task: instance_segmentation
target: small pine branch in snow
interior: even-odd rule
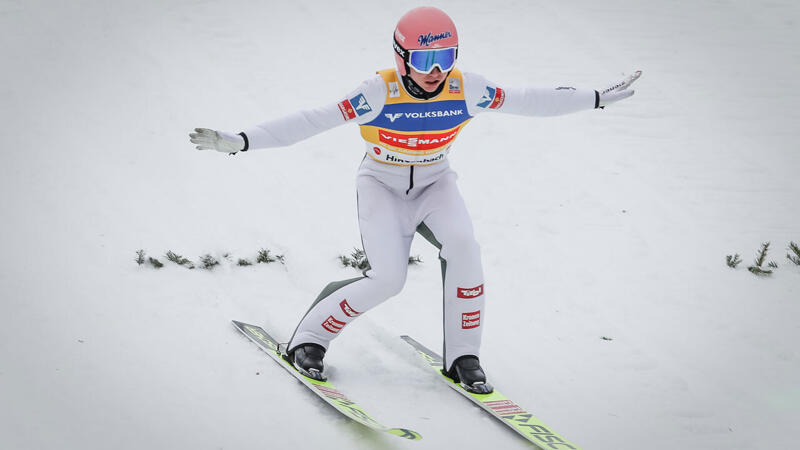
[[[794,255],[787,253],[786,257],[794,264],[800,266],[800,248],[795,242],[790,242],[788,248]]]
[[[195,267],[191,261],[184,257],[175,253],[170,250],[166,254],[167,259],[179,265],[186,267],[190,269],[194,269]]]
[[[149,262],[154,268],[159,269],[163,267],[163,263],[162,263],[158,260],[152,257],[148,257],[148,260]]]
[[[769,269],[764,269],[760,267],[756,266],[749,266],[748,269],[750,272],[758,276],[765,276],[770,275],[774,272],[773,271]]]
[[[264,263],[268,264],[271,263],[275,261],[275,259],[270,256],[270,251],[265,249],[264,249],[259,250],[259,251],[256,259],[257,263]]]
[[[773,273],[771,269],[765,269],[762,267],[767,255],[770,244],[770,242],[766,242],[762,244],[753,265],[748,267],[748,270],[752,273],[758,276],[763,276],[770,275]]]
[[[364,250],[356,247],[353,250],[349,256],[341,255],[338,257],[341,263],[345,267],[351,267],[361,271],[370,269],[370,265]],[[420,256],[409,256],[408,261],[408,265],[415,265],[420,264],[423,262]]]
[[[351,267],[360,270],[366,270],[370,268],[369,263],[366,257],[365,250],[357,248],[354,248],[349,257],[342,255],[339,256],[340,261],[344,267]]]
[[[271,255],[269,250],[262,248],[258,253],[256,260],[257,263],[264,263],[269,264],[277,261],[285,265],[285,255]]]
[[[739,254],[734,254],[736,255],[727,255],[726,257],[727,265],[730,267],[735,269],[742,261]]]
[[[249,260],[245,259],[239,259],[237,263],[238,266],[249,266],[254,265]]]
[[[206,255],[201,256],[200,260],[202,264],[202,268],[207,270],[211,270],[214,266],[220,265],[219,261],[209,254],[204,254]]]
[[[136,251],[137,258],[136,256],[135,262],[139,265],[143,265],[146,261],[145,257],[145,253],[143,249],[140,249]]]
[[[763,264],[767,255],[770,244],[770,242],[766,242],[764,243],[763,243],[755,261],[755,266],[761,267]]]
[[[770,261],[768,264],[768,267],[775,269],[778,268],[778,264],[774,261]]]

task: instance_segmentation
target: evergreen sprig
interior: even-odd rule
[[[261,248],[258,253],[256,260],[257,263],[265,263],[267,264],[275,262],[280,262],[281,264],[285,264],[285,255],[274,255],[274,256],[270,254],[270,250]]]
[[[800,266],[800,248],[797,244],[791,241],[788,248],[794,255],[787,253],[786,257],[794,264]]]
[[[245,259],[239,259],[237,263],[238,266],[249,266],[254,265],[249,260]]]
[[[418,254],[417,256],[410,256],[408,262],[409,265],[414,265],[421,264],[422,262],[421,258]]]
[[[340,255],[339,258],[344,267],[351,267],[360,270],[368,270],[370,267],[368,259],[367,260],[365,250],[354,247],[354,249],[349,256]]]
[[[202,268],[207,270],[211,270],[214,266],[216,266],[220,264],[218,260],[211,255],[210,254],[206,254],[202,256],[201,256],[200,260],[202,264]]]
[[[770,269],[764,269],[758,266],[750,266],[749,265],[748,270],[752,273],[759,276],[765,276],[770,275],[774,272]]]
[[[739,254],[738,253],[734,255],[727,255],[726,257],[727,265],[732,268],[736,268],[742,261]]]
[[[762,244],[761,248],[758,253],[753,266],[749,266],[748,270],[752,273],[759,276],[770,275],[773,273],[771,269],[764,269],[762,266],[766,258],[770,244],[770,242],[766,242]]]
[[[762,243],[762,246],[759,252],[755,261],[755,265],[760,267],[762,266],[768,252],[769,246],[770,246],[770,242],[769,242]]]
[[[166,254],[167,259],[179,265],[186,267],[190,269],[194,269],[195,267],[193,263],[188,259],[180,255],[175,253],[170,250]]]
[[[149,262],[154,268],[159,269],[163,267],[163,263],[162,263],[158,260],[157,259],[152,257],[148,257],[148,260]]]
[[[136,256],[135,262],[139,265],[143,265],[146,261],[145,257],[145,253],[143,249],[140,249],[136,251],[137,258]]]

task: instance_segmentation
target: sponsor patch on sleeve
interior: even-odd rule
[[[499,109],[503,105],[505,98],[505,91],[498,87],[494,88],[486,85],[485,91],[478,104],[476,105],[479,107],[491,109]]]
[[[356,118],[356,113],[349,99],[345,99],[345,100],[337,104],[342,114],[345,121],[347,121]]]
[[[358,95],[350,99],[349,98],[349,102],[353,107],[357,115],[359,116],[363,115],[372,111],[372,109],[368,103],[364,95],[359,93]]]

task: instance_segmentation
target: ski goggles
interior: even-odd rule
[[[396,52],[407,64],[418,72],[425,74],[430,74],[437,65],[442,72],[448,72],[453,69],[457,56],[457,47],[440,48],[436,49],[408,50],[405,49],[394,39],[394,47]]]
[[[407,61],[410,67],[419,72],[425,74],[430,74],[437,65],[442,72],[448,72],[452,70],[455,64],[457,55],[457,47],[450,47],[448,48],[417,50],[410,50]]]

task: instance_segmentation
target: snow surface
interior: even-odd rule
[[[198,125],[235,131],[280,114],[338,99],[372,73],[393,64],[389,35],[399,15],[418,3],[353,0],[337,2],[4,0],[0,2],[0,122],[2,126],[0,269],[0,449],[52,449],[529,448],[522,439],[440,383],[397,336],[405,333],[438,350],[441,346],[440,276],[436,250],[419,238],[412,249],[425,263],[411,268],[406,290],[353,323],[332,347],[327,359],[333,381],[386,425],[414,428],[425,437],[418,444],[372,432],[339,416],[236,332],[230,319],[258,323],[285,339],[316,295],[327,282],[357,276],[335,258],[360,243],[355,214],[354,173],[364,151],[356,127],[344,126],[285,149],[262,150],[231,157],[192,149],[186,134]],[[798,124],[800,120],[800,4],[792,1],[692,1],[456,2],[438,2],[458,23],[462,47],[460,66],[507,85],[601,87],[636,69],[644,70],[634,97],[604,110],[546,119],[484,114],[464,131],[451,157],[482,245],[488,297],[482,360],[493,384],[556,430],[587,449],[792,449],[800,416],[800,269],[784,258],[788,241],[800,242]],[[260,247],[286,254],[286,263],[240,268],[228,262],[210,272],[169,265],[158,271],[133,263],[137,248],[157,258],[170,249],[195,260],[203,253],[253,258]],[[781,265],[771,278],[756,278],[745,269],[764,240],[772,242],[771,258]],[[724,256],[737,252],[745,261],[736,271],[725,266]]]

